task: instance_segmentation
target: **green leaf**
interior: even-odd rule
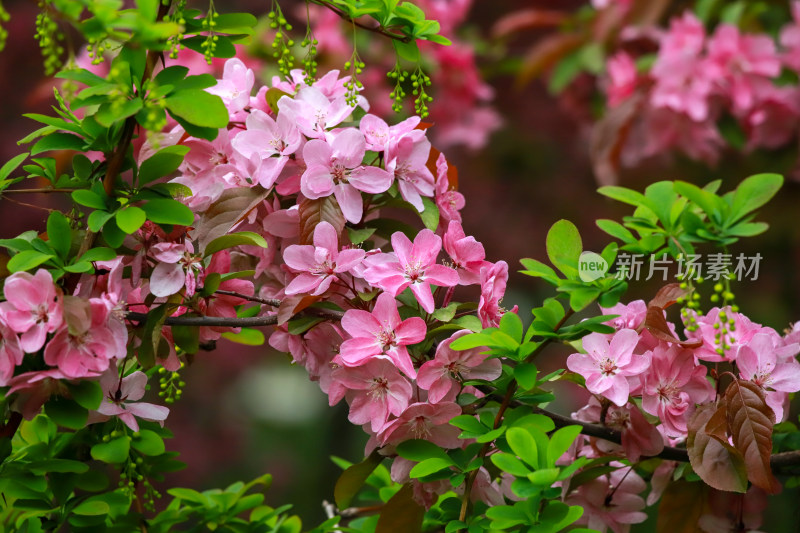
[[[31,155],[36,155],[43,152],[61,150],[69,150],[82,151],[86,143],[84,139],[76,135],[62,132],[55,132],[42,138],[35,144],[31,150]]]
[[[439,225],[440,213],[439,209],[435,202],[430,198],[426,197],[422,197],[422,202],[424,207],[423,211],[419,213],[421,219],[426,228],[435,231]]]
[[[580,434],[581,428],[582,427],[575,425],[560,428],[551,435],[548,447],[548,457],[552,467],[562,455],[563,455],[572,444],[577,436]]]
[[[194,214],[190,209],[178,201],[171,199],[153,199],[144,204],[141,208],[146,212],[147,219],[158,224],[165,224],[185,226],[191,226],[194,222]]]
[[[525,429],[518,427],[512,427],[506,431],[506,439],[509,445],[516,455],[532,467],[537,468],[539,464],[539,455],[536,442],[530,433]]]
[[[0,182],[6,180],[11,173],[30,155],[26,152],[16,156],[5,163],[0,169]]]
[[[444,458],[448,457],[446,453],[443,449],[429,441],[418,439],[412,439],[399,444],[396,449],[398,455],[403,458],[418,462],[424,461],[426,459],[434,457]]]
[[[618,186],[605,186],[599,188],[597,192],[603,195],[618,201],[637,207],[644,205],[647,203],[644,195],[634,190]]]
[[[6,266],[7,270],[12,273],[31,270],[51,259],[55,257],[53,254],[44,254],[35,250],[28,250],[17,253],[9,260]]]
[[[492,337],[483,333],[473,333],[462,336],[456,339],[450,344],[450,348],[458,351],[487,346],[489,344],[494,344]]]
[[[222,337],[233,342],[240,344],[252,346],[259,346],[264,344],[265,340],[264,334],[260,330],[249,328],[242,328],[239,333],[226,332],[222,334]]]
[[[546,468],[534,471],[527,476],[528,480],[537,485],[548,487],[552,485],[557,479],[560,472],[558,468]]]
[[[531,390],[536,386],[538,375],[538,371],[535,365],[530,363],[521,363],[514,368],[514,377],[523,391]]]
[[[82,380],[75,383],[67,383],[66,385],[73,399],[81,406],[89,410],[96,410],[100,405],[103,399],[103,391],[98,382]]]
[[[324,320],[323,318],[310,316],[302,316],[289,321],[288,324],[288,332],[292,335],[301,335]]]
[[[115,252],[112,249],[104,247],[97,247],[89,250],[79,258],[79,261],[91,262],[98,261],[109,261],[115,259],[117,256]]]
[[[552,264],[558,268],[564,275],[571,279],[577,279],[577,269],[579,257],[582,251],[582,243],[580,235],[575,225],[568,221],[562,219],[554,224],[548,232],[546,240],[546,244],[548,256]]]
[[[515,313],[511,312],[506,312],[502,317],[499,324],[499,329],[513,339],[518,343],[522,342],[523,329],[523,325],[519,316]]]
[[[228,125],[229,117],[228,112],[220,97],[199,89],[190,89],[177,92],[166,98],[165,102],[170,113],[185,120],[190,123],[201,127],[219,129],[224,128]]]
[[[256,233],[248,231],[239,232],[225,235],[216,238],[209,242],[204,251],[204,257],[211,255],[221,250],[236,246],[247,245],[258,246],[264,248],[268,247],[266,240],[260,235]]]
[[[372,228],[354,229],[347,226],[348,235],[350,240],[352,244],[357,245],[362,243],[374,234],[376,228]]]
[[[459,305],[457,302],[453,302],[446,307],[437,309],[431,315],[433,318],[442,322],[448,322],[452,320],[457,310]]]
[[[108,102],[100,106],[100,107],[93,117],[100,125],[107,128],[118,122],[138,113],[143,107],[143,103],[140,97],[127,100],[121,104],[114,102]]]
[[[90,208],[103,210],[107,209],[107,205],[105,199],[93,191],[86,189],[81,189],[72,192],[71,196],[74,201],[79,204]]]
[[[76,430],[85,427],[88,417],[88,410],[73,400],[61,397],[56,397],[45,403],[45,413],[55,422],[59,425],[67,428]]]
[[[99,232],[114,215],[115,214],[102,210],[95,210],[90,213],[87,219],[87,223],[89,230],[95,232]]]
[[[110,509],[107,503],[97,500],[88,500],[82,502],[72,509],[72,513],[84,516],[96,516],[109,514],[108,513]]]
[[[532,472],[522,461],[512,455],[504,453],[495,453],[490,456],[491,460],[498,468],[515,476],[520,477],[525,477]]]
[[[426,459],[414,466],[409,473],[409,477],[414,478],[421,478],[448,468],[454,465],[453,459],[448,458],[434,457],[432,458]]]
[[[130,448],[130,439],[126,435],[118,438],[113,439],[106,443],[100,443],[93,445],[90,451],[92,458],[106,463],[115,464],[123,463],[128,459]]]
[[[47,222],[47,233],[49,244],[58,254],[64,260],[69,253],[72,241],[72,234],[70,224],[67,218],[59,211],[52,211],[48,217]]]
[[[147,429],[138,431],[138,436],[134,435],[131,445],[134,449],[147,456],[157,456],[163,454],[165,451],[165,445],[163,440],[158,434],[153,431]]]
[[[195,326],[178,326],[176,325],[171,328],[175,344],[187,353],[192,354],[199,352],[199,327]]]
[[[482,435],[491,429],[483,424],[472,415],[465,414],[467,415],[460,415],[453,418],[449,423],[454,426],[463,430],[471,436],[467,437],[462,438],[475,438],[473,436]]]
[[[730,218],[730,222],[735,222],[747,214],[764,205],[776,194],[783,184],[783,179],[782,175],[765,173],[751,176],[742,181],[736,189],[733,196]]]
[[[132,234],[138,230],[144,223],[147,217],[144,211],[138,207],[134,206],[128,206],[116,212],[115,217],[117,226],[123,231],[128,234]]]
[[[384,457],[375,450],[366,458],[360,463],[348,467],[342,474],[337,481],[334,490],[334,498],[338,508],[341,510],[348,507],[363,485],[366,480],[379,464],[383,461]]]
[[[393,42],[397,55],[401,58],[411,63],[418,63],[420,60],[420,51],[415,41],[407,42],[403,42],[399,40],[393,40]]]
[[[138,181],[140,187],[162,177],[170,175],[178,169],[189,149],[187,146],[176,145],[164,148],[143,162],[139,169],[138,176]]]
[[[256,25],[258,21],[256,17],[249,13],[223,13],[216,16],[214,20],[216,24],[214,27],[215,32],[234,34],[252,33],[252,29]]]

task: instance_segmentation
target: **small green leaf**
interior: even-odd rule
[[[203,256],[208,256],[221,250],[236,246],[247,245],[258,246],[264,248],[268,247],[266,240],[260,235],[256,233],[248,231],[244,231],[221,236],[214,239],[207,245]]]
[[[200,89],[190,89],[177,92],[166,98],[165,102],[170,113],[183,119],[196,126],[219,129],[224,128],[228,125],[229,117],[227,109],[219,96],[212,94]]]
[[[90,451],[92,458],[106,463],[115,464],[122,463],[128,459],[130,448],[130,439],[126,435],[118,438],[113,439],[106,443],[100,443],[93,445]]]
[[[105,502],[97,500],[89,500],[82,502],[72,509],[72,513],[84,516],[95,516],[108,514],[110,508]]]
[[[499,329],[513,339],[518,343],[522,342],[523,326],[522,321],[516,313],[510,312],[506,312],[501,318],[499,325]]]
[[[357,245],[362,243],[374,234],[376,228],[371,228],[355,229],[347,227],[349,237],[352,244]]]
[[[572,444],[577,436],[580,435],[581,427],[577,425],[561,427],[551,435],[547,454],[552,467],[554,466],[556,461],[563,455]]]
[[[194,214],[190,209],[178,201],[171,199],[155,199],[147,202],[141,207],[147,215],[147,219],[158,224],[165,224],[185,226],[191,226],[194,222]]]
[[[88,410],[73,400],[61,397],[56,397],[45,403],[45,413],[55,422],[59,425],[71,429],[80,429],[85,426],[88,418]]]
[[[71,383],[66,384],[72,398],[81,406],[89,410],[96,410],[100,405],[103,399],[103,391],[98,382],[82,380],[73,384]]]
[[[116,212],[115,217],[117,225],[121,230],[128,234],[131,234],[135,232],[143,225],[147,218],[145,212],[137,206],[128,206]]]
[[[84,139],[74,134],[59,132],[55,132],[42,138],[35,144],[31,150],[31,155],[36,155],[43,152],[61,150],[69,150],[82,151],[86,144]]]
[[[81,205],[95,209],[106,210],[107,206],[105,199],[93,191],[86,189],[80,189],[72,192],[71,194],[72,200]]]
[[[531,390],[536,386],[538,375],[538,371],[535,365],[530,363],[521,363],[514,368],[514,377],[523,391]]]
[[[172,326],[172,332],[175,344],[179,346],[183,350],[189,354],[193,354],[199,352],[199,327],[195,326]]]
[[[67,218],[59,211],[52,211],[48,217],[47,224],[47,233],[49,244],[58,254],[64,260],[69,253],[72,241],[72,237],[70,224]]]
[[[0,182],[6,180],[11,173],[30,155],[26,152],[16,156],[5,163],[0,169]]]
[[[520,477],[526,477],[532,472],[525,464],[516,457],[512,455],[504,453],[495,453],[490,456],[491,460],[498,468],[515,476]]]
[[[6,267],[10,273],[24,271],[28,271],[33,269],[55,257],[53,254],[44,254],[35,250],[28,250],[17,253],[9,260]]]
[[[414,478],[421,478],[448,468],[454,465],[453,459],[448,458],[434,457],[432,458],[426,459],[413,467],[409,473],[409,477]]]
[[[147,456],[157,456],[163,454],[165,451],[165,445],[163,440],[156,432],[149,430],[139,430],[138,435],[134,435],[131,445],[134,449]]]
[[[577,279],[577,273],[578,262],[582,249],[582,243],[580,235],[574,224],[566,220],[562,219],[554,224],[548,232],[546,240],[546,244],[548,256],[552,264],[558,268],[564,275],[571,279]]]
[[[512,427],[506,431],[506,439],[509,445],[516,455],[532,467],[537,468],[539,464],[539,455],[536,442],[530,433],[525,429],[518,427]]]
[[[334,498],[337,506],[340,510],[349,507],[353,499],[359,491],[368,477],[383,460],[384,456],[380,455],[376,449],[366,458],[360,463],[348,467],[342,474],[337,481],[334,490]]]
[[[435,231],[439,225],[440,213],[439,209],[435,202],[430,198],[426,197],[422,197],[422,202],[424,207],[423,211],[419,213],[421,219],[426,228]]]
[[[112,249],[104,247],[97,247],[89,250],[78,259],[81,261],[89,262],[100,261],[109,261],[115,259],[117,256],[115,252]]]
[[[170,175],[178,169],[190,147],[179,145],[175,145],[164,148],[143,162],[139,169],[138,178],[139,186],[142,186],[162,177]]]
[[[418,63],[420,60],[420,51],[415,41],[405,42],[398,40],[393,40],[393,42],[397,55],[401,58],[411,63]]]
[[[420,462],[433,457],[445,458],[447,455],[443,449],[429,441],[418,439],[412,439],[401,443],[397,446],[396,451],[399,456],[413,461]]]
[[[734,192],[731,209],[730,220],[734,222],[751,212],[766,204],[779,190],[783,183],[783,176],[776,174],[767,174],[752,175],[741,182]]]
[[[249,328],[242,328],[239,333],[226,332],[222,334],[222,337],[233,342],[240,344],[252,346],[259,346],[264,344],[265,340],[264,334],[260,330]]]

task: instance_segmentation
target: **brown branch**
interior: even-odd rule
[[[70,193],[79,189],[59,188],[24,188],[22,189],[7,189],[0,192],[0,195],[12,194],[35,193]]]
[[[268,305],[274,307],[279,307],[281,304],[281,300],[277,299],[266,299],[258,297],[241,294],[233,291],[221,290],[216,290],[215,293],[216,294],[231,296],[253,302],[260,303],[264,305]]]
[[[510,404],[513,397],[517,389],[517,383],[514,379],[509,385],[494,421],[493,429],[497,429],[501,425],[504,414]],[[479,471],[479,469],[472,470],[465,482],[465,488],[459,518],[463,523],[466,519],[472,487]],[[549,338],[543,341],[524,361],[529,362],[535,359],[543,349],[551,343],[553,339]],[[568,309],[564,316],[556,325],[553,329],[557,332],[572,315],[574,310]],[[481,449],[478,455],[480,459],[484,458],[491,448],[491,442],[487,442]]]
[[[217,327],[257,327],[275,325],[279,322],[276,314],[267,316],[245,317],[187,316],[172,316],[165,319],[164,325],[173,326],[179,325],[184,326]],[[325,308],[306,308],[294,316],[309,316],[338,321],[344,316],[344,312]],[[126,313],[126,318],[140,324],[145,323],[149,314],[130,311]]]
[[[364,29],[404,43],[409,43],[412,39],[408,36],[391,32],[379,24],[378,26],[369,26],[351,17],[343,11],[323,0],[309,0],[313,3],[327,8],[332,11],[338,16],[344,20]]]

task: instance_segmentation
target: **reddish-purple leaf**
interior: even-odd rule
[[[705,404],[698,407],[695,413],[689,420],[688,427],[687,450],[692,467],[705,483],[719,490],[745,493],[747,489],[747,472],[742,454],[737,450],[728,444],[720,442],[715,436],[708,433],[708,426],[718,409],[714,404]]]
[[[648,303],[648,307],[652,306],[664,309],[675,303],[680,298],[684,298],[693,292],[689,289],[682,289],[678,283],[672,283],[664,286],[660,289],[652,300]]]
[[[548,70],[564,57],[585,43],[585,37],[576,34],[556,33],[540,40],[530,49],[523,60],[516,82],[518,87],[522,87],[538,76]]]
[[[683,341],[674,336],[668,325],[664,315],[663,308],[650,306],[647,311],[644,327],[656,338],[664,341],[679,345],[686,348],[693,349],[702,345],[702,340]]]
[[[658,508],[656,533],[703,533],[698,524],[701,516],[709,511],[708,496],[708,490],[705,484],[696,482],[692,483],[682,480],[670,482],[663,494]]]
[[[329,222],[334,228],[339,236],[342,234],[346,222],[341,210],[333,195],[326,197],[313,200],[309,199],[305,199],[300,202],[298,206],[298,210],[300,221],[300,243],[308,245],[313,243],[313,236],[315,228],[320,222],[325,221]]]
[[[215,239],[226,234],[240,222],[245,219],[250,211],[258,206],[266,198],[270,191],[257,186],[250,188],[243,188],[239,187],[225,190],[217,201],[211,204],[207,210],[203,212],[192,233],[193,238],[200,241],[200,250],[204,250],[208,244]]]
[[[764,391],[757,385],[749,381],[736,379],[730,383],[723,398],[727,405],[727,413],[728,431],[732,438],[734,447],[741,452],[745,461],[748,479],[755,485],[770,493],[777,493],[780,489],[780,485],[771,472],[770,459],[772,448],[772,433],[775,422],[775,414],[767,404]]]
[[[621,163],[621,154],[633,124],[639,115],[641,106],[644,102],[644,95],[638,91],[616,107],[607,111],[604,117],[594,124],[590,140],[590,156],[595,176],[600,185],[615,185],[618,181],[618,176]]]
[[[375,531],[377,533],[417,533],[421,532],[423,518],[426,510],[413,499],[413,489],[411,484],[406,484],[384,505],[380,513],[379,519]]]

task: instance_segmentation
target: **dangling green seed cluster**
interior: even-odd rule
[[[715,330],[715,342],[716,348],[715,350],[720,356],[725,357],[726,352],[730,349],[735,340],[731,333],[736,331],[735,319],[728,316],[727,312],[723,309],[719,311],[718,321],[713,324]]]
[[[37,15],[36,24],[36,32],[35,36],[38,40],[41,51],[44,58],[44,70],[47,75],[51,75],[57,71],[61,65],[61,59],[64,49],[59,43],[64,38],[63,34],[59,31],[57,23],[51,18],[49,10],[49,0],[40,0],[39,5],[41,12]]]
[[[155,510],[155,499],[162,496],[152,485],[146,474],[145,470],[144,459],[139,453],[132,450],[128,458],[124,464],[120,473],[119,487],[124,491],[132,498],[139,498],[136,488],[138,483],[144,488],[141,500],[144,508],[151,511]],[[111,433],[112,438],[117,438],[123,433],[118,430]],[[139,432],[133,434],[134,438],[139,436]],[[130,441],[132,440],[131,436],[124,436]],[[107,442],[108,435],[103,440]]]
[[[738,311],[738,307],[733,304],[735,297],[734,293],[730,289],[730,285],[729,280],[726,279],[724,285],[721,281],[714,285],[714,294],[711,295],[710,300],[712,303],[719,304],[721,300],[722,306],[734,306]]]
[[[393,99],[392,110],[398,113],[402,111],[404,98],[407,95],[402,86],[403,82],[408,78],[409,72],[401,70],[399,64],[396,64],[393,70],[387,73],[387,77],[395,80],[395,85],[394,90],[390,93],[390,97]]]
[[[702,316],[703,313],[700,307],[700,294],[694,290],[690,296],[677,298],[676,303],[681,305],[681,317],[688,331],[696,331],[698,328],[696,320],[698,316]],[[703,278],[699,277],[688,282],[682,281],[679,286],[681,290],[694,289],[693,280],[699,284],[703,283]],[[685,279],[686,275],[680,275],[679,279]]]
[[[184,48],[181,42],[185,36],[184,34],[186,22],[184,13],[186,4],[186,0],[179,0],[175,6],[173,12],[164,17],[164,21],[175,23],[181,27],[177,34],[170,37],[167,42],[170,51],[168,56],[172,59],[177,59],[179,52]],[[170,0],[164,0],[162,3],[167,6]]]
[[[165,403],[171,404],[180,399],[183,393],[183,388],[187,385],[181,379],[178,371],[170,372],[161,366],[158,371],[160,383],[160,388],[158,395],[164,399]],[[181,363],[180,369],[184,368],[184,363]]]
[[[428,106],[427,104],[434,99],[426,93],[425,88],[431,85],[430,77],[425,74],[419,66],[415,73],[410,76],[413,89],[412,93],[416,96],[415,101],[415,111],[421,118],[425,118],[429,115]]]
[[[295,61],[291,49],[295,44],[294,40],[290,38],[289,33],[293,28],[288,22],[277,3],[273,3],[273,8],[268,14],[270,28],[276,31],[272,44],[273,52],[273,56],[277,61],[279,70],[282,75],[289,77]]]
[[[6,29],[2,26],[0,26],[0,51],[4,50],[7,39],[8,33]],[[10,20],[10,16],[4,7],[2,1],[0,0],[0,22],[6,23]]]
[[[318,64],[316,60],[317,52],[318,40],[314,38],[309,24],[305,38],[301,43],[301,47],[307,48],[306,54],[302,61],[306,84],[311,85],[315,81],[317,72]]]
[[[355,49],[350,60],[344,63],[344,67],[345,71],[350,71],[350,78],[343,84],[347,91],[345,96],[346,102],[352,107],[356,107],[358,100],[358,94],[361,89],[363,89],[363,83],[356,77],[363,72],[365,65],[360,59]]]
[[[88,57],[90,58],[93,65],[98,65],[104,61],[104,54],[107,49],[106,35],[100,38],[89,38],[86,46]]]
[[[219,36],[214,33],[214,28],[217,24],[216,19],[218,15],[215,9],[213,0],[209,5],[207,16],[203,19],[202,26],[204,31],[208,32],[208,34],[205,41],[201,44],[206,62],[210,65],[215,55],[215,53]]]

